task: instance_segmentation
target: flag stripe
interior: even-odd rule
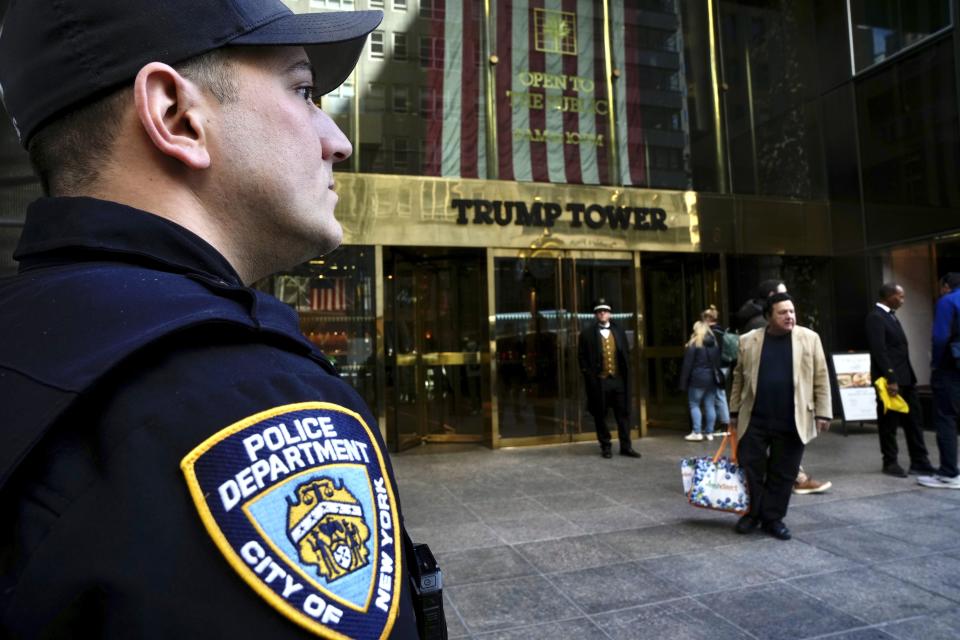
[[[638,55],[638,30],[639,10],[631,6],[625,10],[623,31],[625,35],[624,44],[626,103],[624,110],[629,119],[626,123],[627,137],[624,141],[626,148],[624,155],[629,167],[630,185],[647,186],[647,163],[644,135],[642,128],[641,97],[639,78],[640,73]]]
[[[595,42],[594,53],[594,66],[595,94],[597,98],[607,101],[607,88],[605,58],[605,49],[603,11],[596,11],[593,17],[593,30]],[[596,134],[604,136],[604,146],[598,147],[596,157],[598,181],[602,184],[610,184],[611,180],[609,162],[610,135],[609,124],[609,114],[596,113],[595,118]],[[614,105],[607,104],[607,109],[613,109]],[[619,5],[620,3],[615,0],[610,5]]]
[[[510,100],[506,92],[512,89],[513,65],[513,0],[504,0],[496,5],[497,17],[497,39],[496,46],[499,62],[496,68],[496,93],[498,158],[499,178],[503,180],[514,180],[513,145],[513,111]]]
[[[512,8],[513,27],[512,38],[512,59],[510,63],[510,77],[512,92],[520,94],[530,91],[518,79],[517,74],[530,69],[530,11],[526,2],[522,1],[515,2]],[[533,181],[531,153],[531,142],[527,139],[514,137],[512,147],[514,179],[518,181]],[[531,126],[530,111],[521,101],[511,109],[514,131],[529,131]]]
[[[461,175],[460,139],[462,134],[461,118],[462,110],[462,97],[460,82],[463,66],[463,42],[464,34],[462,10],[462,0],[447,0],[445,18],[443,101],[442,175],[457,177]]]
[[[478,96],[479,78],[479,70],[476,63],[479,44],[479,20],[475,13],[475,5],[473,0],[459,0],[462,4],[460,29],[463,35],[460,51],[462,67],[461,75],[460,154],[460,176],[470,178],[478,177],[477,159],[478,154],[479,104]]]
[[[577,144],[566,144],[566,139],[560,143],[563,151],[565,182],[579,184],[583,182],[581,166],[581,146]],[[562,55],[562,74],[568,77],[568,84],[575,77],[579,76],[579,48],[584,44],[579,39],[579,26],[576,34],[578,48],[577,55]],[[569,110],[562,113],[564,133],[579,133],[580,116],[576,110]],[[565,12],[572,13],[577,16],[577,24],[579,25],[581,18],[578,11],[578,4],[587,4],[573,0],[562,0],[561,8]],[[573,98],[587,98],[586,94],[579,93],[571,83],[562,94]]]
[[[594,92],[581,92],[580,97],[588,101],[601,99],[606,86],[596,84],[594,80],[594,66],[595,48],[603,39],[594,39],[594,29],[593,4],[592,0],[580,0],[578,7],[578,76],[594,83]],[[597,184],[599,180],[597,173],[597,153],[604,150],[591,143],[579,145],[580,167],[580,183],[589,184]],[[591,136],[596,134],[596,119],[591,110],[585,109],[578,114],[577,130],[584,135]]]
[[[554,183],[566,183],[564,146],[563,140],[557,141],[550,138],[545,144],[547,155],[549,182]],[[545,111],[546,117],[546,130],[552,134],[563,133],[565,120],[556,102],[562,95],[564,91],[557,89],[550,89],[546,91],[547,98],[555,102],[547,102]],[[545,67],[546,74],[556,77],[563,75],[564,65],[563,58],[567,57],[558,52],[544,53]],[[562,0],[545,0],[544,8],[552,12],[560,12],[562,8]]]
[[[528,36],[529,68],[531,72],[546,72],[546,62],[544,53],[536,50],[535,41],[536,35],[534,9],[539,8],[544,8],[543,0],[531,0],[527,11],[529,23],[532,28],[528,28]],[[539,182],[549,182],[549,173],[546,144],[542,142],[530,142],[530,148],[531,168],[533,180]],[[529,109],[530,127],[535,131],[543,132],[547,127],[546,109]],[[543,89],[536,89],[536,93],[544,94]]]

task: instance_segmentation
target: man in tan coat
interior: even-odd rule
[[[793,300],[788,293],[777,293],[767,298],[764,312],[768,324],[742,336],[730,399],[731,429],[736,430],[741,424],[738,458],[745,471],[751,500],[751,512],[740,519],[735,528],[738,533],[748,533],[759,525],[772,536],[782,540],[790,540],[791,534],[783,522],[794,482],[797,476],[805,445],[828,427],[833,415],[827,365],[819,335],[811,330],[797,326]]]

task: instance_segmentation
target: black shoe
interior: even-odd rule
[[[612,458],[612,452],[609,448],[605,448],[604,450],[603,448],[601,453],[602,457],[607,459]]]
[[[773,521],[762,525],[763,530],[770,535],[780,540],[790,540],[792,536],[788,528],[784,525],[783,521]]]
[[[753,531],[759,525],[759,521],[749,514],[748,514],[741,517],[735,525],[735,531],[739,534],[747,534]]]
[[[620,455],[629,457],[634,458],[640,458],[641,454],[635,450],[631,449],[621,450]]]
[[[909,477],[907,473],[899,464],[895,463],[891,463],[883,466],[882,472],[887,475],[900,478],[904,478]]]
[[[913,475],[937,475],[937,470],[929,461],[918,464],[911,464],[909,468],[909,473]]]

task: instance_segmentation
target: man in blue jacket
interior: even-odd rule
[[[954,350],[960,347],[960,273],[952,272],[940,278],[941,296],[936,305],[932,334],[931,386],[933,392],[934,418],[940,462],[937,474],[918,477],[918,483],[923,486],[933,488],[960,489],[960,472],[957,465],[957,423],[960,412],[960,359]]]
[[[0,35],[0,82],[6,107],[48,196],[30,204],[17,250],[18,274],[0,282],[0,425],[0,637],[231,638],[345,637],[349,638],[418,638],[399,495],[383,438],[367,406],[300,333],[295,312],[249,284],[337,246],[343,233],[335,217],[334,164],[350,156],[351,143],[313,100],[346,80],[381,12],[294,14],[278,0],[59,0],[55,2],[11,0]]]

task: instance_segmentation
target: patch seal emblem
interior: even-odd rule
[[[393,628],[399,607],[403,556],[396,497],[381,450],[371,430],[358,413],[331,403],[309,402],[278,407],[250,416],[221,430],[193,449],[180,464],[203,524],[228,562],[261,597],[291,620],[323,638],[387,638]]]

